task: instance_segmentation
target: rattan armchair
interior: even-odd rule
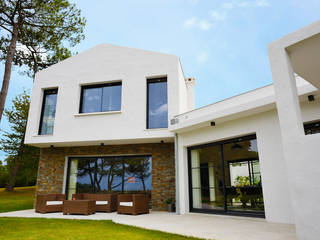
[[[117,213],[120,214],[130,214],[134,215],[141,214],[149,213],[149,196],[145,194],[119,194],[118,197],[118,204]]]
[[[63,202],[66,198],[65,194],[37,194],[36,198],[35,211],[41,213],[60,212],[62,212],[63,208]]]
[[[108,194],[98,193],[82,193],[78,194],[74,194],[72,195],[72,199],[77,200],[94,200],[95,202],[95,211],[98,212],[112,212],[117,210],[117,194],[111,194],[113,193]]]

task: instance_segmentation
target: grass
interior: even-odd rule
[[[33,187],[19,187],[15,188],[14,192],[6,192],[5,193],[4,188],[0,188],[0,213],[3,212],[15,211],[20,210],[31,209],[33,208],[35,189],[34,185]]]
[[[64,239],[69,240],[78,239],[92,239],[96,240],[103,239],[131,240],[158,239],[170,239],[174,240],[185,239],[195,239],[197,238],[186,237],[179,235],[144,229],[120,224],[116,224],[111,221],[82,220],[60,219],[30,218],[14,218],[0,217],[0,239],[4,239],[8,240],[13,239],[25,239],[29,240],[40,239],[44,239],[48,240],[53,239]],[[3,188],[0,189],[0,212],[6,212],[33,208],[35,187],[21,187],[19,188],[15,188],[15,191],[11,193],[5,192]]]
[[[8,240],[13,239],[44,239],[48,240],[53,239],[63,239],[70,240],[75,239],[79,240],[84,239],[92,239],[97,240],[102,239],[133,240],[156,239],[170,239],[174,240],[185,239],[198,239],[184,236],[139,228],[120,224],[116,224],[109,220],[108,221],[86,220],[76,220],[54,219],[28,218],[0,218],[0,239],[4,239]]]

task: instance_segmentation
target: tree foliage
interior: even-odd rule
[[[19,66],[25,66],[25,72],[30,76],[34,77],[36,72],[64,59],[71,56],[71,51],[65,46],[68,42],[70,46],[74,46],[80,42],[84,37],[83,29],[86,21],[81,15],[81,11],[76,8],[75,4],[71,4],[68,0],[2,0],[0,3],[0,26],[1,30],[0,45],[0,60],[5,61],[5,68],[3,82],[0,97],[0,121],[1,119],[10,79],[12,64]]]
[[[35,180],[37,170],[39,155],[39,149],[31,146],[25,145],[24,142],[26,128],[29,108],[30,102],[30,95],[25,91],[16,97],[13,101],[12,108],[5,111],[5,115],[7,118],[10,125],[10,131],[4,133],[2,138],[0,141],[0,150],[4,151],[8,156],[6,159],[8,171],[10,172],[10,176],[7,188],[9,191],[13,189],[17,176],[21,178],[22,177],[27,182],[34,182]]]

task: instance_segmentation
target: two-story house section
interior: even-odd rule
[[[194,105],[193,85],[195,81],[191,78],[185,79],[181,66],[179,58],[173,55],[106,44],[102,44],[95,47],[37,73],[34,84],[26,135],[25,143],[41,148],[37,185],[37,192],[65,192],[69,198],[73,193],[110,191],[119,192],[133,192],[146,191],[151,195],[151,208],[161,210],[165,209],[165,201],[170,198],[175,199],[174,133],[168,130],[169,119],[177,115],[192,109]]]
[[[318,200],[320,195],[319,186],[320,94],[319,68],[320,56],[320,20],[269,44],[270,65],[274,83],[224,100],[194,109],[193,77],[185,79],[178,56],[104,44],[65,60],[38,73],[35,79],[26,134],[25,143],[41,148],[37,185],[37,192],[66,193],[69,199],[73,193],[92,192],[147,192],[151,197],[150,206],[154,210],[166,210],[166,200],[171,199],[176,205],[176,213],[183,214],[190,212],[261,217],[270,222],[295,224],[298,239],[318,239],[320,214]]]

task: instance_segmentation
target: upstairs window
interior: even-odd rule
[[[168,107],[167,102],[168,104],[167,95],[167,79],[165,76],[164,78],[148,79],[147,82],[147,129],[160,128],[167,128],[168,126]]]
[[[104,112],[113,111],[121,111],[121,92],[122,86],[121,82],[116,82],[114,83],[109,83],[97,85],[86,86],[82,86],[81,92],[81,96],[80,113]]]
[[[53,134],[54,123],[55,117],[56,108],[57,96],[58,89],[52,89],[48,90],[45,90],[44,93],[42,107],[40,123],[39,131],[39,135],[49,135]]]

